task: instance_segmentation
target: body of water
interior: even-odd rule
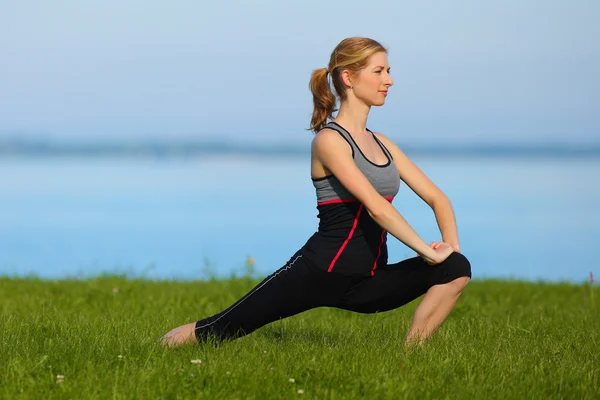
[[[6,158],[0,160],[0,275],[17,276],[35,275],[44,278],[84,277],[107,273],[123,273],[155,279],[203,279],[210,273],[222,277],[244,273],[247,256],[255,260],[255,275],[265,275],[280,267],[316,231],[318,222],[315,195],[309,175],[309,160],[306,156],[283,157],[242,157],[217,156],[200,158],[147,159],[117,158]],[[534,280],[583,282],[593,272],[600,276],[600,267],[593,256],[600,236],[600,158],[417,157],[412,159],[451,199],[457,217],[461,248],[472,264],[474,278],[512,278]],[[439,240],[440,236],[432,210],[403,183],[393,204],[426,242]],[[390,262],[414,256],[413,251],[389,235]]]

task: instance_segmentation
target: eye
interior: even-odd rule
[[[379,70],[375,71],[375,73],[380,74],[381,74],[382,70]]]

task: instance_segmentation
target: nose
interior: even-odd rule
[[[394,83],[389,73],[387,73],[385,78],[384,83],[387,87],[389,87],[393,86]]]
[[[394,81],[391,76],[388,75],[386,81],[385,79],[385,84],[388,88],[389,87],[394,85]]]

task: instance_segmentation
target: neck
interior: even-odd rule
[[[351,133],[359,134],[366,133],[366,128],[367,120],[370,109],[370,107],[352,96],[350,96],[341,103],[339,110],[333,121],[338,123]]]

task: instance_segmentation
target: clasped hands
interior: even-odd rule
[[[421,257],[430,265],[434,265],[438,264],[442,262],[453,252],[460,253],[460,248],[458,244],[451,244],[444,242],[434,241],[428,246],[435,251],[435,256],[428,257],[428,256],[417,254],[417,256]]]

